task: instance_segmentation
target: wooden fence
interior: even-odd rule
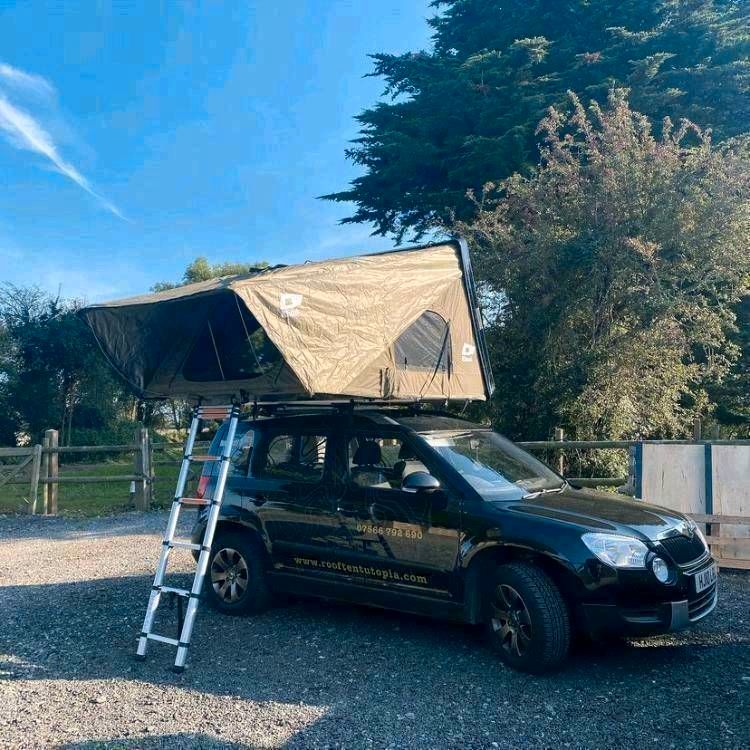
[[[29,496],[29,512],[36,512],[36,508],[42,460],[42,453],[43,449],[41,445],[36,445],[32,447],[18,447],[0,448],[0,459],[19,459],[17,463],[3,463],[0,467],[0,488],[9,484],[19,484],[29,482],[30,489]],[[27,480],[20,480],[19,477],[28,471],[31,477]]]
[[[133,505],[136,509],[147,510],[152,506],[155,464],[178,462],[182,458],[155,459],[155,454],[172,450],[181,450],[181,446],[171,443],[153,443],[146,428],[136,430],[133,443],[105,446],[59,446],[57,430],[48,430],[45,434],[43,444],[26,447],[0,448],[0,488],[7,484],[27,484],[29,488],[27,513],[54,515],[58,513],[58,488],[61,483],[99,483],[122,482],[134,483]],[[725,535],[723,528],[738,526],[746,533],[750,524],[750,516],[739,515],[688,512],[698,522],[706,525],[707,539],[715,556],[722,567],[750,569],[750,536]],[[61,454],[87,454],[133,454],[133,472],[128,474],[100,476],[60,475],[59,458]],[[638,452],[639,441],[569,441],[564,439],[563,431],[558,429],[552,441],[520,441],[519,445],[531,451],[546,451],[561,474],[566,474],[565,453],[571,450],[619,449]],[[570,478],[571,483],[588,487],[619,487],[627,494],[635,494],[638,484],[634,478],[631,460],[631,472],[629,477],[586,477]],[[662,441],[662,445],[702,445],[699,427],[693,441]],[[731,441],[731,445],[750,445],[750,441]],[[714,444],[726,444],[730,441],[718,441]]]
[[[42,445],[23,447],[0,447],[0,486],[26,484],[29,488],[25,511],[30,514],[56,515],[58,511],[58,486],[63,483],[81,484],[123,482],[131,483],[134,488],[133,502],[136,509],[147,510],[151,508],[154,479],[154,465],[164,463],[175,463],[181,460],[182,445],[170,443],[152,443],[147,428],[139,428],[135,433],[133,442],[119,445],[59,446],[58,430],[46,430]],[[60,475],[60,454],[100,454],[120,455],[132,452],[133,473],[101,476],[74,475],[70,476]],[[180,458],[155,459],[155,454],[179,449]]]

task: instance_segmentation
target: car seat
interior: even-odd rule
[[[398,460],[394,466],[394,473],[399,485],[409,475],[416,472],[428,472],[428,470],[422,462],[418,459],[410,446],[403,442],[399,451]]]
[[[382,463],[382,455],[380,446],[376,441],[368,440],[359,444],[352,459],[354,465],[351,470],[351,478],[353,483],[361,487],[375,487],[390,488]]]

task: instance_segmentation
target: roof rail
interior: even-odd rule
[[[272,415],[281,413],[306,412],[328,409],[341,413],[350,413],[356,410],[377,409],[399,409],[417,412],[422,411],[424,407],[436,407],[440,409],[446,409],[450,402],[444,399],[426,400],[371,400],[363,399],[329,400],[306,400],[296,399],[294,400],[255,401],[246,404],[246,409],[255,417],[261,415]],[[466,403],[464,399],[459,399],[459,403]]]

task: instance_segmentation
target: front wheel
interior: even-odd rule
[[[205,583],[205,593],[208,603],[215,609],[226,614],[244,614],[261,612],[268,607],[270,596],[264,575],[265,561],[261,545],[249,532],[233,531],[227,531],[218,533],[212,545]]]
[[[557,586],[543,571],[534,565],[519,562],[502,565],[495,570],[487,601],[487,629],[491,645],[505,663],[517,670],[538,674],[555,669],[565,660],[569,649],[571,633],[570,620],[567,606]]]

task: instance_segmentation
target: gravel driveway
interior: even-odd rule
[[[676,748],[750,748],[750,575],[722,573],[717,613],[694,630],[674,636],[575,653],[563,673],[541,678],[512,673],[491,655],[477,630],[362,608],[318,602],[290,602],[254,619],[231,618],[203,609],[198,618],[187,672],[178,676],[169,671],[174,649],[152,643],[146,664],[132,661],[166,516],[162,514],[133,514],[87,520],[0,518],[0,748],[352,748]],[[173,629],[171,620],[157,633]],[[191,570],[185,557],[182,570]]]

